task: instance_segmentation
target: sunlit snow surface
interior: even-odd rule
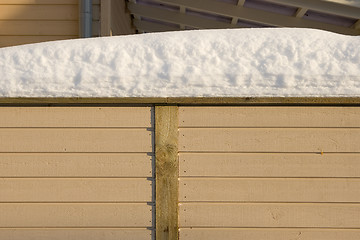
[[[205,97],[217,97],[278,96],[360,96],[360,37],[348,36],[318,30],[302,29],[266,29],[205,30],[147,34],[101,38],[69,40],[12,47],[0,49],[0,96],[5,97]]]

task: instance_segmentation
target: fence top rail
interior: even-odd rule
[[[351,106],[360,106],[360,97],[161,97],[147,98],[137,97],[115,98],[110,97],[108,98],[23,98],[0,98],[0,106],[22,105],[27,106],[37,105],[51,106],[90,105],[210,105],[236,105],[243,106],[250,105],[248,106],[265,105],[288,106],[295,105],[293,106],[306,105],[316,105],[320,106],[325,105],[344,106],[342,105]]]

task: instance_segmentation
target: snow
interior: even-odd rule
[[[0,97],[251,97],[269,97],[273,96],[280,97],[292,96],[297,97],[327,97],[360,96],[360,36],[346,36],[319,30],[307,29],[272,28],[258,29],[199,30],[86,39],[68,40],[19,46],[0,49]]]

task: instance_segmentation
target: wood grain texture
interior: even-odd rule
[[[210,106],[208,107],[181,107],[179,110],[179,123],[180,127],[264,127],[360,127],[360,108],[354,107],[270,107],[220,107]]]
[[[0,177],[153,177],[153,156],[145,153],[134,153],[130,154],[122,153],[92,153],[88,154],[82,153],[69,153],[65,154],[51,153],[35,154],[27,153],[2,153],[0,156]]]
[[[219,129],[209,128],[182,128],[179,134],[179,147],[180,151],[192,152],[193,151],[238,152],[329,152],[360,152],[360,129],[329,129],[325,128],[311,129],[281,128],[223,128]]]
[[[342,179],[320,178],[309,178],[305,179],[299,178],[237,178],[180,178],[179,187],[179,201],[185,202],[189,201],[210,202],[297,202],[351,202],[356,203],[360,202],[360,179]]]
[[[174,106],[155,106],[155,145],[156,167],[156,238],[159,240],[178,240],[178,155],[178,107]]]
[[[145,203],[108,203],[86,204],[66,203],[62,204],[54,203],[43,204],[31,203],[2,203],[0,206],[0,227],[5,228],[20,227],[27,228],[42,227],[40,228],[59,227],[67,227],[71,228],[82,227],[90,227],[94,228],[99,227],[152,227],[152,206]]]
[[[34,107],[30,108],[26,107],[2,107],[0,110],[0,127],[40,127],[44,128],[49,127],[106,127],[104,128],[118,127],[122,128],[129,127],[151,127],[151,107],[72,107],[68,108],[64,107]]]
[[[0,239],[23,240],[66,240],[117,240],[121,239],[130,240],[152,240],[152,230],[144,228],[102,228],[93,229],[95,228],[77,229],[72,228],[48,229],[39,228],[29,229],[21,229],[23,228],[10,229],[2,228],[0,231]]]
[[[275,203],[231,203],[225,204],[215,203],[207,204],[181,203],[179,210],[180,214],[179,219],[179,223],[180,227],[302,227],[307,228],[311,227],[324,228],[360,228],[360,204],[336,204],[290,203],[283,204]]]
[[[227,177],[360,177],[360,154],[323,154],[315,153],[317,154],[285,153],[281,154],[275,153],[270,154],[268,153],[181,153],[179,156],[179,169],[180,176],[204,176]]]
[[[24,129],[12,129],[6,128],[4,129],[0,129],[0,152],[152,152],[152,132],[145,129],[67,129],[38,129],[34,128]]]
[[[19,178],[13,179],[2,178],[0,181],[0,202],[88,202],[152,202],[152,181],[145,178],[123,178],[117,179],[107,178],[97,178],[75,179],[71,178],[63,179],[54,179],[44,178],[40,179],[34,178]]]
[[[263,229],[255,228],[251,229],[241,228],[221,228],[217,229],[207,228],[184,228],[180,230],[180,240],[221,240],[225,239],[230,240],[237,240],[241,239],[252,240],[312,240],[358,240],[360,237],[360,230],[340,229],[302,229],[304,228],[296,229],[297,228],[289,229]]]

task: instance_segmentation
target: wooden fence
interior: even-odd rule
[[[0,99],[0,177],[0,238],[17,240],[38,239],[176,239],[184,240],[201,239],[274,239],[279,240],[300,239],[329,240],[341,239],[354,240],[360,238],[360,110],[360,98],[271,98],[255,99],[249,98],[133,99],[13,99]]]

